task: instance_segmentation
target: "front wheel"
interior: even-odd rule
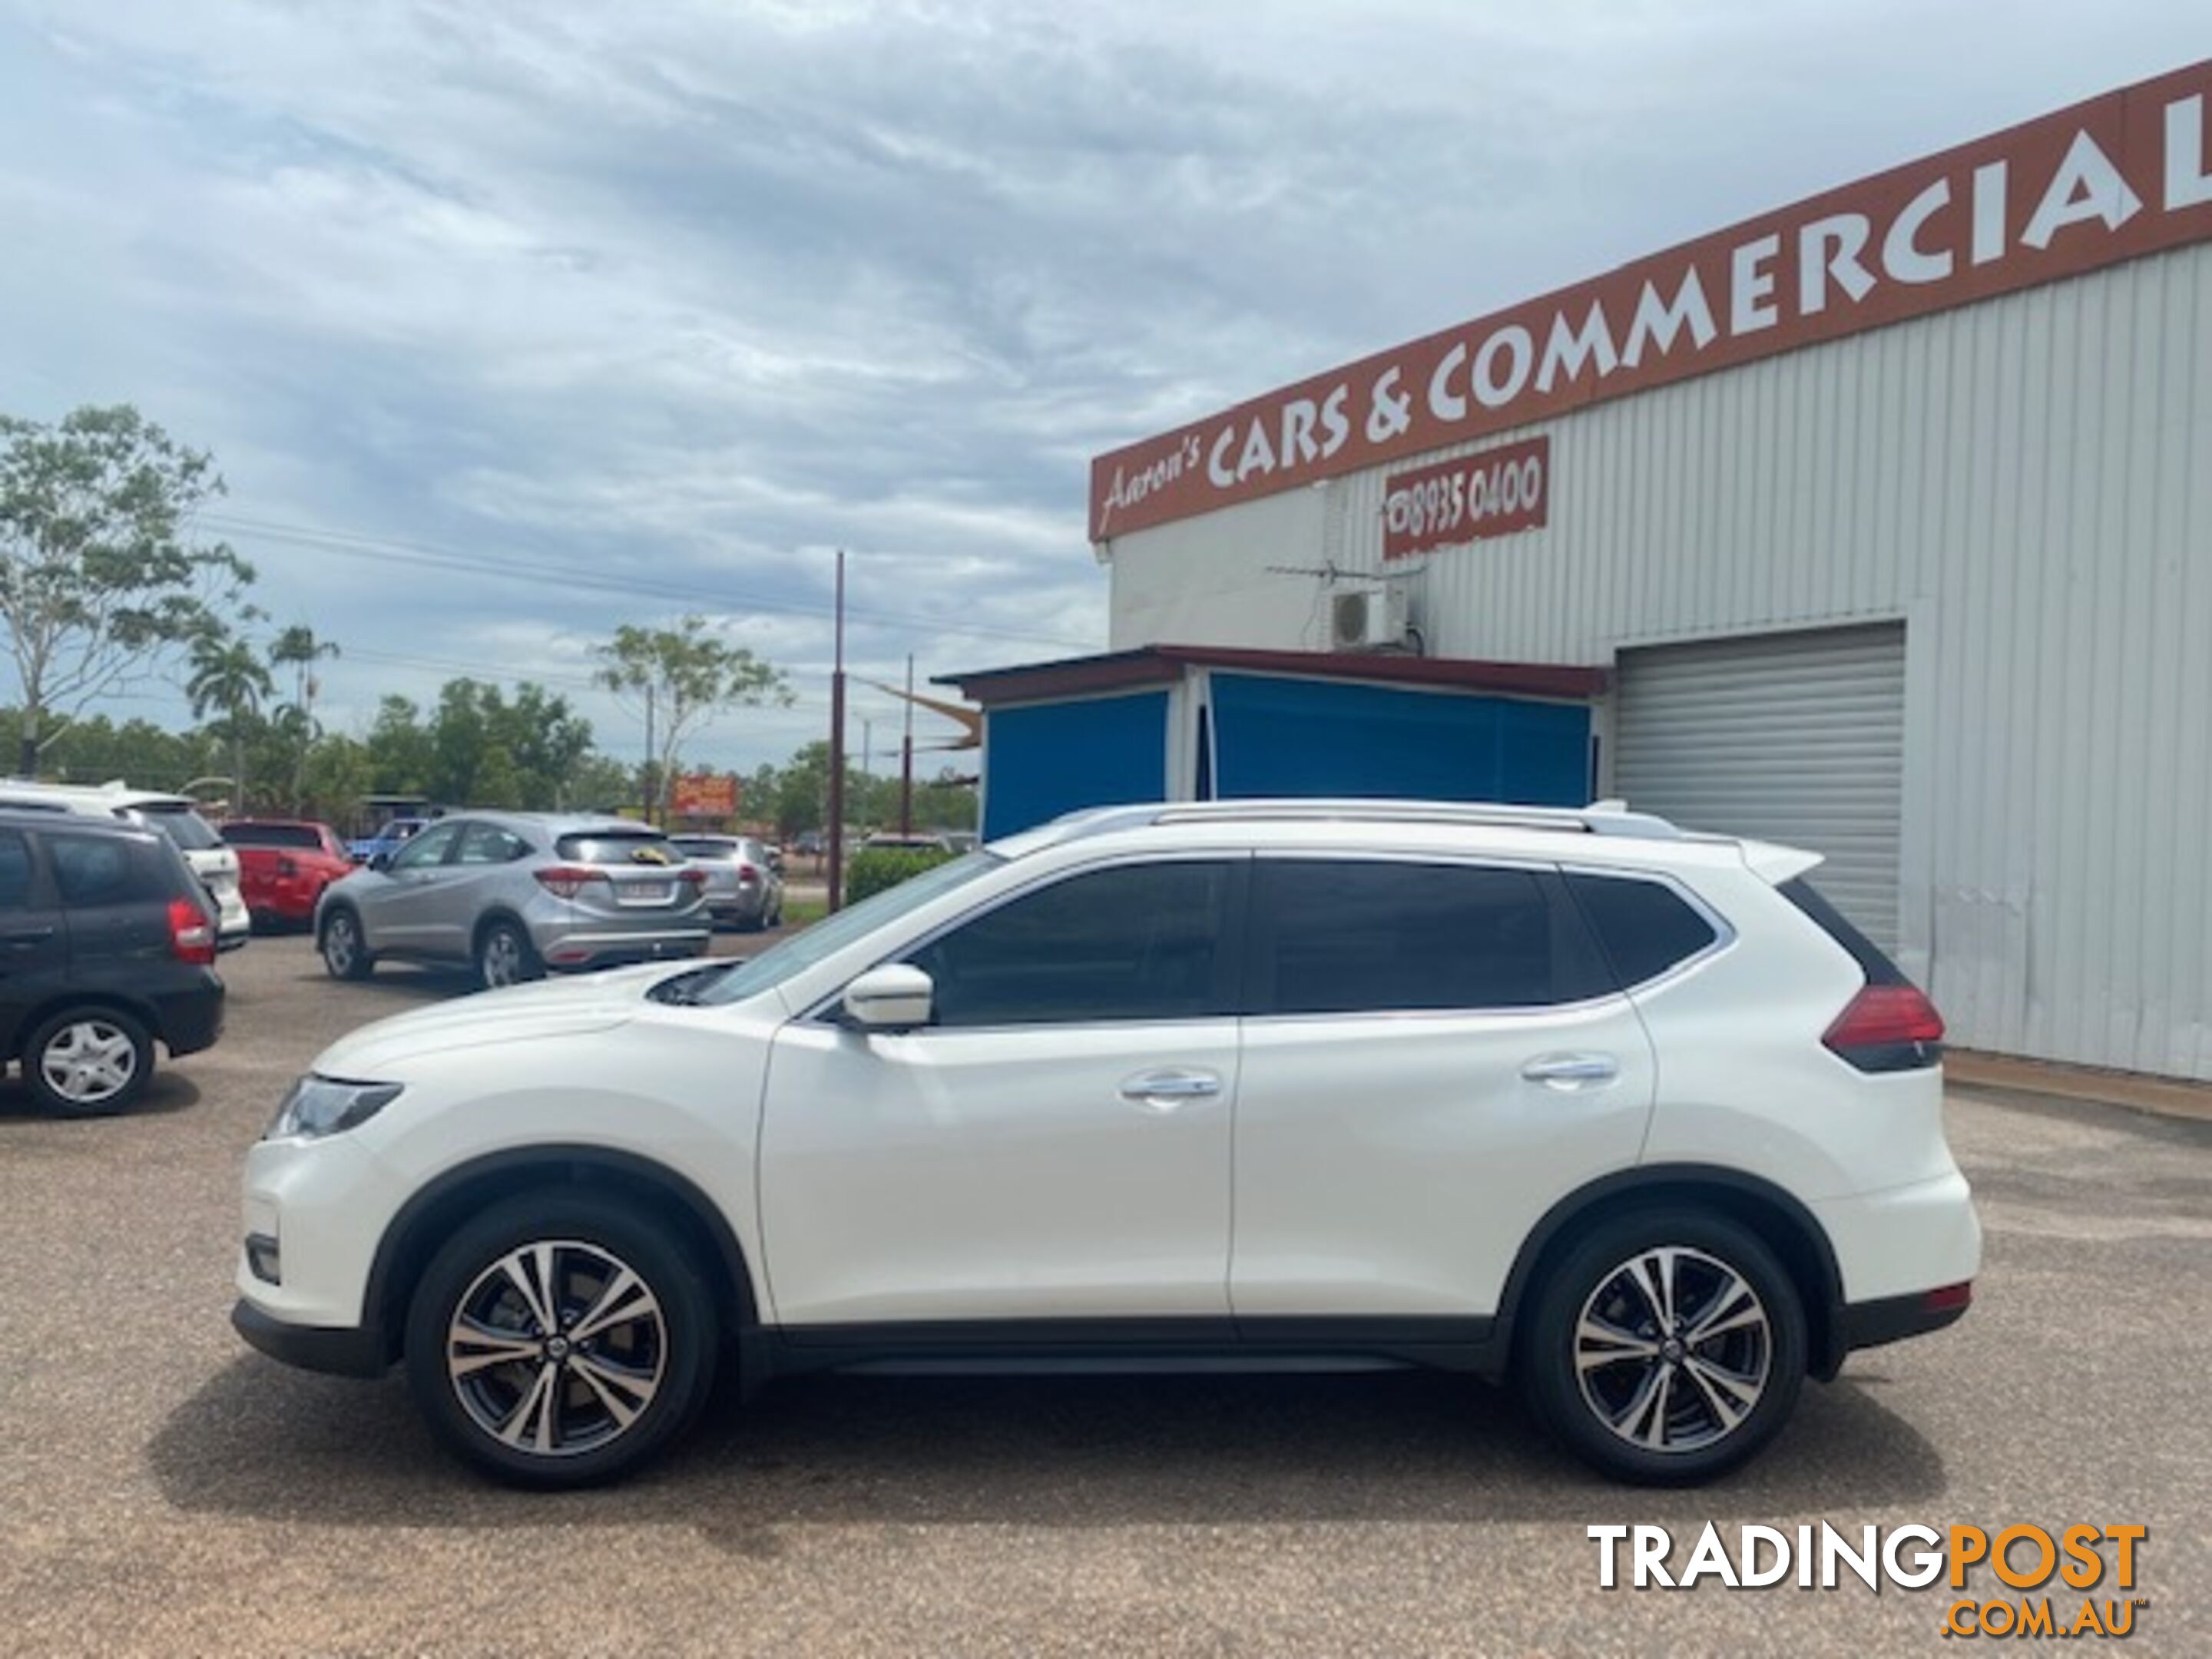
[[[76,1117],[102,1115],[124,1111],[144,1092],[155,1066],[155,1052],[151,1036],[139,1020],[106,1006],[65,1010],[42,1023],[24,1048],[23,1079],[40,1104],[52,1115]]]
[[[655,1455],[687,1427],[708,1395],[719,1339],[713,1297],[684,1250],[661,1225],[624,1205],[586,1194],[540,1191],[521,1194],[489,1210],[450,1238],[428,1267],[410,1304],[404,1361],[416,1401],[439,1437],[460,1455],[513,1483],[544,1488],[583,1486],[625,1475]]]
[[[1615,1479],[1643,1484],[1686,1485],[1711,1480],[1746,1462],[1777,1435],[1792,1410],[1806,1366],[1806,1321],[1796,1286],[1768,1246],[1752,1231],[1723,1215],[1690,1206],[1635,1212],[1594,1229],[1560,1261],[1540,1287],[1521,1364],[1522,1386],[1536,1414],[1573,1452]]]
[[[374,957],[368,950],[357,916],[349,908],[332,909],[323,923],[319,948],[330,976],[343,981],[357,981],[367,977],[374,969]]]

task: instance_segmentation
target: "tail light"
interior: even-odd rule
[[[751,882],[759,879],[760,872],[757,867],[749,862],[740,862],[737,867],[737,878],[740,883]]]
[[[194,901],[180,897],[171,899],[167,911],[172,954],[179,961],[198,965],[212,965],[217,957],[216,932],[206,912]]]
[[[702,889],[707,883],[708,876],[705,871],[696,866],[688,866],[677,872],[677,879],[696,889]]]
[[[1907,1070],[1931,1065],[1938,1060],[1945,1028],[1938,1011],[1919,989],[1907,981],[1863,986],[1823,1035],[1822,1044],[1859,1071],[1870,1072]]]
[[[574,900],[586,886],[602,878],[600,873],[590,869],[574,866],[556,866],[539,869],[534,872],[536,879],[553,895],[565,900]]]

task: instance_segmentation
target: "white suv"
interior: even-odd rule
[[[1520,1382],[1544,1422],[1590,1462],[1635,1481],[1701,1480],[1742,1462],[1780,1430],[1805,1376],[1832,1378],[1849,1350],[1943,1327],[1963,1312],[1979,1256],[1978,1224],[1941,1128],[1940,1021],[1925,999],[1803,881],[1814,854],[1687,833],[1628,811],[1299,801],[1141,806],[1078,814],[923,873],[744,963],[649,968],[497,994],[377,1023],[325,1052],[247,1158],[237,1328],[255,1347],[305,1366],[370,1376],[400,1360],[441,1437],[493,1472],[532,1485],[577,1485],[634,1468],[681,1432],[726,1360],[747,1388],[780,1375],[847,1366],[1425,1364]]]

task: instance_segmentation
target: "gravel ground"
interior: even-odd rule
[[[0,1317],[10,1352],[0,1377],[0,1650],[29,1652],[609,1653],[1937,1653],[1949,1594],[1926,1590],[1600,1590],[1589,1523],[1658,1522],[1674,1530],[1679,1565],[1705,1521],[1736,1524],[2147,1524],[2133,1595],[2136,1653],[2212,1653],[2212,1126],[1954,1094],[1952,1137],[1979,1192],[1990,1247],[1976,1310],[1951,1333],[1854,1358],[1838,1384],[1809,1389],[1780,1445],[1735,1480],[1698,1493],[1649,1493],[1604,1486],[1543,1445],[1510,1400],[1452,1378],[1413,1375],[1240,1379],[807,1380],[721,1411],[663,1467],[617,1491],[543,1498],[491,1488],[435,1452],[396,1378],[365,1384],[295,1373],[245,1351],[228,1328],[239,1162],[284,1085],[325,1042],[367,1019],[455,992],[453,981],[395,969],[358,988],[327,982],[302,939],[261,940],[224,964],[234,991],[224,1042],[168,1070],[136,1115],[77,1125],[38,1119],[12,1084],[0,1091]]]

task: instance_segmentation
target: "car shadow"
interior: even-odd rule
[[[202,1098],[199,1087],[190,1077],[166,1065],[156,1068],[143,1097],[124,1112],[75,1118],[49,1112],[34,1099],[18,1073],[11,1072],[0,1085],[0,1125],[14,1122],[68,1123],[96,1124],[102,1121],[179,1112],[197,1105]]]
[[[1624,1493],[1552,1447],[1506,1393],[1437,1373],[1027,1378],[817,1377],[788,1381],[740,1407],[727,1387],[691,1439],[629,1483],[586,1494],[532,1495],[499,1486],[457,1463],[432,1442],[398,1375],[367,1384],[294,1372],[255,1356],[240,1356],[175,1408],[149,1444],[149,1465],[167,1501],[177,1509],[326,1525],[497,1526],[561,1521],[690,1525],[708,1540],[740,1554],[774,1553],[783,1526],[880,1522],[1093,1527],[1136,1523],[1235,1524],[1315,1522],[1581,1522]],[[1707,1488],[1638,1496],[1638,1516],[1684,1522],[1925,1502],[1947,1486],[1942,1456],[1916,1429],[1879,1401],[1880,1374],[1806,1389],[1792,1424],[1747,1470]]]
[[[476,993],[479,988],[474,974],[465,967],[420,966],[390,963],[380,964],[368,978],[343,982],[348,990],[383,997],[395,1003],[411,1004],[444,1000]],[[335,984],[317,963],[295,975],[294,983]]]

